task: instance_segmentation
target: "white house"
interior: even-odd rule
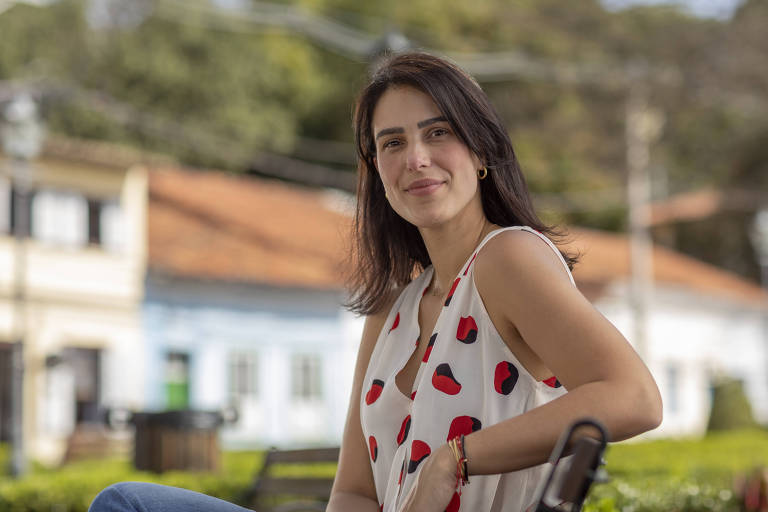
[[[238,422],[222,430],[222,442],[226,447],[313,445],[339,441],[342,434],[362,321],[342,309],[342,267],[349,216],[340,212],[340,194],[244,177],[236,178],[219,173],[182,171],[165,168],[150,171],[149,204],[149,263],[143,319],[147,358],[147,405],[149,409],[184,408],[219,410],[233,404],[241,414]]]
[[[19,248],[12,234],[15,220],[11,212],[15,197],[11,179],[11,161],[0,157],[0,342],[1,378],[0,393],[0,435],[4,441],[10,437],[10,357],[12,344],[20,335],[23,339],[23,433],[26,456],[46,462],[59,462],[77,425],[100,422],[99,409],[103,402],[138,408],[144,399],[140,311],[145,276],[146,174],[140,167],[127,170],[127,162],[137,161],[141,156],[101,144],[97,146],[51,137],[43,156],[31,165],[31,236]],[[23,301],[15,300],[16,286],[22,286]]]
[[[186,407],[211,410],[236,405],[241,420],[222,429],[225,447],[326,444],[340,442],[363,320],[343,310],[343,267],[350,226],[349,199],[340,194],[265,180],[134,164],[148,157],[113,146],[52,138],[32,169],[31,234],[21,254],[12,234],[10,163],[0,155],[0,421],[0,440],[7,441],[10,433],[10,356],[18,325],[24,326],[24,436],[27,455],[44,462],[59,462],[78,427],[101,421],[99,410],[105,406],[144,410]],[[653,255],[655,284],[650,309],[645,359],[659,383],[665,403],[665,422],[651,436],[700,434],[707,424],[712,380],[723,374],[742,379],[758,420],[768,423],[768,350],[766,294],[758,286],[711,266],[658,247]],[[631,341],[632,323],[628,297],[629,253],[625,236],[579,229],[573,231],[573,245],[584,255],[574,274],[581,290]],[[24,287],[23,308],[14,297],[18,283]]]
[[[149,268],[144,316],[148,361],[146,386],[151,407],[159,409],[169,406],[218,409],[235,403],[241,412],[241,422],[224,430],[224,443],[229,446],[337,443],[341,437],[362,321],[344,312],[339,267],[347,241],[349,214],[339,213],[337,197],[291,185],[261,180],[166,169],[151,171],[149,215]],[[727,272],[658,246],[653,252],[655,283],[648,320],[648,341],[643,355],[658,383],[665,402],[665,420],[651,437],[702,434],[708,420],[712,380],[724,375],[742,379],[758,419],[768,422],[767,343],[765,330],[766,294],[758,286]],[[581,291],[632,341],[632,318],[628,292],[630,248],[624,235],[574,228],[571,247],[583,254],[574,274]]]
[[[647,338],[643,355],[659,386],[664,404],[664,419],[661,426],[649,435],[658,436],[698,435],[705,431],[709,414],[712,384],[717,378],[725,376],[742,380],[756,418],[763,423],[768,422],[768,294],[758,286],[728,272],[662,247],[654,247],[653,254],[654,281],[647,321]],[[580,288],[599,310],[632,342],[633,334],[633,321],[629,298],[629,245],[626,236],[596,231],[579,229],[573,231],[572,247],[582,253],[582,261],[577,265],[574,275]]]

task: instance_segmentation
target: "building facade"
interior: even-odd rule
[[[125,385],[143,382],[140,317],[145,272],[147,183],[145,170],[129,167],[111,151],[108,159],[88,146],[50,139],[44,156],[30,165],[29,235],[19,244],[13,235],[16,220],[12,210],[18,198],[12,179],[11,161],[1,159],[0,196],[0,364],[8,370],[14,341],[23,340],[23,436],[26,455],[44,462],[59,461],[76,426],[100,423],[100,407],[107,402],[134,408],[142,403],[145,391],[141,385]],[[3,371],[0,389],[2,440],[10,440],[10,371]]]
[[[629,242],[625,236],[591,230],[575,229],[570,247],[583,255],[574,273],[578,285],[590,301],[635,345],[657,381],[664,403],[664,418],[660,427],[645,437],[670,437],[703,434],[706,430],[711,404],[713,386],[723,377],[741,380],[756,419],[764,424],[768,423],[768,296],[760,287],[733,274],[662,247],[655,247],[652,252],[653,281],[650,294],[645,328],[646,338],[643,343],[637,343],[630,287]]]
[[[305,446],[340,442],[363,320],[343,310],[342,263],[350,217],[340,208],[339,195],[265,180],[228,177],[222,174],[156,168],[150,174],[149,230],[149,261],[143,317],[147,359],[147,405],[149,409],[183,408],[219,410],[234,406],[239,420],[222,428],[222,440],[225,447]]]
[[[0,441],[10,436],[10,362],[12,343],[21,336],[24,348],[23,432],[28,456],[51,464],[61,460],[79,426],[100,423],[105,407],[145,411],[188,408],[219,411],[233,406],[239,413],[238,421],[221,429],[225,448],[335,444],[341,440],[363,320],[343,310],[343,285],[351,219],[349,198],[337,193],[258,179],[137,164],[146,157],[116,148],[53,139],[33,169],[30,209],[31,235],[20,247],[12,235],[14,194],[8,161],[0,159],[0,406]],[[768,345],[766,295],[758,286],[711,266],[658,247],[653,250],[654,283],[642,354],[658,383],[664,400],[664,422],[651,436],[698,435],[706,428],[713,383],[723,375],[741,379],[758,420],[768,424]],[[629,248],[625,236],[576,229],[571,246],[583,255],[574,275],[581,291],[629,339],[635,342],[629,295]]]

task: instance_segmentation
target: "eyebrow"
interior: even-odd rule
[[[443,116],[439,116],[417,122],[417,128],[423,128],[432,124],[439,122],[445,122],[448,120]],[[387,128],[383,129],[376,134],[375,139],[379,139],[381,136],[398,133],[404,133],[404,128],[400,127],[394,127],[392,128]]]

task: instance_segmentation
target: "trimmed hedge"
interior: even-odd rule
[[[745,474],[755,467],[768,464],[768,432],[759,430],[712,434],[700,440],[663,440],[612,445],[607,452],[607,469],[612,479],[610,483],[595,486],[585,506],[585,512],[735,512],[739,510],[739,502],[733,491],[733,480],[737,476]],[[250,483],[262,462],[264,452],[224,452],[222,460],[222,471],[216,474],[175,472],[158,475],[133,470],[127,460],[114,459],[74,463],[59,470],[35,469],[29,476],[17,481],[0,476],[0,512],[51,512],[85,512],[90,502],[101,489],[115,482],[130,480],[153,482],[187,488],[236,502]],[[306,472],[334,474],[333,464],[307,468]]]
[[[113,459],[86,461],[71,464],[59,470],[36,469],[20,480],[12,480],[6,477],[0,478],[0,512],[51,512],[85,512],[93,498],[104,488],[119,481],[144,481],[185,488],[218,497],[230,501],[237,501],[252,480],[263,459],[264,452],[223,453],[221,472],[214,473],[169,472],[159,475],[147,472],[140,472],[133,469],[130,462],[123,459]]]
[[[611,478],[611,483],[594,486],[585,506],[585,512],[648,512],[652,511],[681,512],[738,512],[740,501],[733,491],[734,479],[749,472],[756,467],[768,465],[768,432],[761,430],[746,430],[710,434],[701,439],[664,440],[612,445],[607,452],[607,470]]]

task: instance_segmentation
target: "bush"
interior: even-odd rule
[[[768,433],[760,430],[747,430],[711,434],[699,440],[663,440],[612,445],[607,454],[607,469],[611,477],[611,483],[595,485],[585,505],[585,512],[736,512],[740,510],[740,502],[733,489],[734,478],[764,463],[768,458]]]
[[[743,389],[743,383],[739,380],[725,378],[714,384],[712,406],[707,428],[708,432],[727,430],[751,428],[757,427],[757,423],[753,416],[750,404]]]
[[[585,512],[738,512],[740,505],[739,498],[733,490],[734,481],[752,473],[752,469],[768,461],[768,431],[753,430],[716,433],[697,440],[663,440],[611,445],[607,453],[607,469],[612,479],[610,483],[595,485],[585,506]],[[0,512],[30,512],[34,511],[85,512],[89,504],[99,491],[110,484],[125,480],[145,481],[186,488],[236,502],[251,482],[263,459],[263,452],[224,452],[222,462],[222,470],[218,473],[195,473],[175,472],[158,475],[133,470],[128,461],[116,459],[74,463],[59,470],[35,469],[29,476],[17,481],[0,476]],[[333,474],[333,465],[306,469]]]
[[[263,458],[263,452],[240,452],[223,454],[222,470],[217,473],[168,472],[161,475],[134,470],[128,461],[120,459],[85,461],[71,464],[59,470],[37,469],[18,481],[0,477],[0,512],[31,512],[36,511],[85,512],[93,498],[104,488],[119,481],[141,481],[181,487],[218,497],[230,501],[236,502],[250,483]]]

